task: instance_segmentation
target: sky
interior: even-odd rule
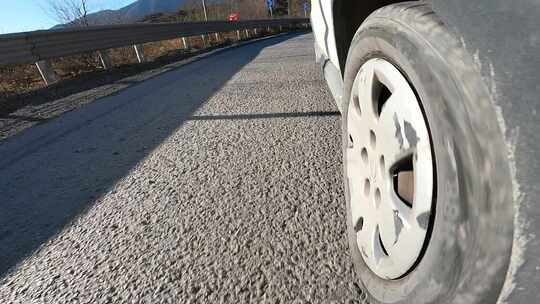
[[[61,0],[0,0],[3,4],[0,10],[0,34],[46,29],[50,28],[58,23],[47,11],[47,3],[50,1],[63,1]],[[134,0],[88,0],[90,7],[90,11],[93,12],[105,9],[118,9],[136,1]]]

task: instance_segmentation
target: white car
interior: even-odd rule
[[[529,1],[477,0],[439,0],[406,2],[382,0],[312,0],[311,17],[317,60],[321,65],[330,90],[342,115],[344,172],[349,248],[360,286],[367,303],[539,303],[540,270],[540,242],[531,237],[540,230],[538,159],[540,129],[536,116],[540,101],[540,61],[537,57],[540,52],[540,4]]]

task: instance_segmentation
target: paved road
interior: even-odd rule
[[[221,53],[164,74],[17,135],[0,146],[0,303],[178,303],[263,302],[267,303],[312,302],[352,302],[360,296],[355,284],[345,238],[345,213],[342,195],[339,116],[314,61],[313,36],[306,34],[271,39]]]

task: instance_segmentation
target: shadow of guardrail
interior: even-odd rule
[[[275,38],[220,53],[160,75],[72,112],[67,113],[55,119],[27,130],[5,141],[0,148],[0,277],[4,276],[19,263],[67,226],[78,216],[83,213],[171,134],[191,117],[192,113],[217,91],[239,70],[257,56],[261,49],[294,37],[290,35]]]

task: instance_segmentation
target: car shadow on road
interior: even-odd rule
[[[196,121],[199,120],[235,120],[258,119],[288,118],[307,117],[316,117],[337,116],[341,116],[340,112],[336,111],[311,111],[309,112],[295,112],[273,113],[264,113],[242,114],[215,115],[203,115],[193,116],[188,119],[191,120]]]
[[[244,66],[254,59],[262,49],[289,39],[298,35],[289,35],[266,40],[239,48],[222,52],[210,57],[176,69],[129,88],[117,94],[102,99],[77,110],[27,130],[5,141],[0,147],[0,279],[16,268],[17,264],[32,254],[82,214],[171,134],[190,118],[194,111],[205,102]]]

